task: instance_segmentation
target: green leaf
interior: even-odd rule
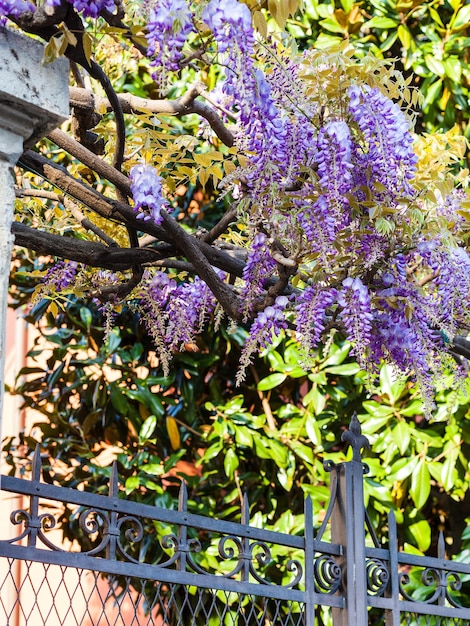
[[[424,459],[420,459],[417,466],[413,472],[411,482],[410,495],[414,502],[417,509],[421,509],[427,501],[430,494],[431,485],[430,482],[430,475],[426,460]]]
[[[131,492],[138,488],[140,484],[140,480],[138,476],[131,476],[129,477],[128,477],[125,483],[125,488],[127,496],[130,492]]]
[[[422,414],[424,409],[422,400],[417,399],[407,404],[402,408],[400,408],[400,415],[408,417]]]
[[[360,366],[356,363],[348,363],[339,365],[326,368],[324,371],[330,374],[335,375],[348,376],[352,376],[356,374],[361,370]]]
[[[248,427],[244,426],[237,426],[235,429],[235,439],[238,445],[248,447],[253,447],[253,437],[252,433]]]
[[[119,346],[121,342],[121,337],[118,329],[113,329],[108,335],[105,345],[105,350],[106,354],[111,354],[115,352]]]
[[[418,456],[413,458],[401,458],[392,465],[390,469],[390,474],[388,475],[388,479],[393,482],[396,481],[401,482],[407,478],[415,469],[417,465],[418,461]]]
[[[380,373],[380,379],[381,391],[387,394],[393,407],[402,394],[405,388],[405,380],[398,380],[394,368],[390,365],[386,364],[382,366]]]
[[[312,448],[305,445],[298,441],[292,440],[289,443],[290,448],[294,453],[304,461],[310,464],[314,464],[314,459],[313,452]]]
[[[323,411],[326,404],[326,395],[314,382],[314,384],[308,393],[304,397],[302,402],[305,407],[311,407],[317,416]]]
[[[459,84],[461,79],[462,73],[462,68],[460,60],[456,56],[452,56],[444,61],[444,66],[446,75],[453,81]]]
[[[284,360],[280,354],[275,350],[269,350],[267,354],[267,358],[269,362],[272,369],[279,371],[284,371],[285,365]]]
[[[340,34],[344,33],[344,29],[338,22],[333,15],[328,17],[320,21],[321,26],[328,31],[335,33],[340,33]]]
[[[426,552],[429,548],[431,544],[431,530],[429,524],[426,520],[421,520],[412,524],[408,525],[406,532],[413,538],[416,545],[421,552]]]
[[[127,416],[129,408],[129,404],[126,397],[123,393],[121,389],[115,384],[111,383],[109,387],[110,398],[113,406],[120,415],[121,416]]]
[[[151,415],[144,421],[141,428],[139,432],[139,438],[141,443],[142,443],[150,439],[154,433],[157,423],[157,416]]]
[[[239,460],[233,448],[229,448],[225,454],[224,463],[224,469],[226,474],[228,478],[233,479],[235,470],[239,467]]]
[[[445,76],[445,67],[442,61],[438,59],[434,56],[429,55],[425,55],[425,62],[428,68],[435,74],[441,77]]]
[[[423,104],[423,109],[426,109],[430,103],[435,102],[439,97],[441,93],[443,84],[441,78],[431,84],[427,89],[425,94],[425,98]]]
[[[80,310],[80,317],[85,326],[87,331],[89,331],[92,323],[92,319],[93,319],[91,311],[86,307],[81,307]]]
[[[445,28],[440,16],[436,9],[431,6],[430,8],[429,6],[429,12],[431,17],[436,24],[442,28]]]
[[[396,40],[398,36],[398,32],[392,32],[387,38],[380,46],[380,50],[383,52],[387,51],[392,47]]]
[[[442,465],[441,475],[440,480],[446,492],[451,491],[455,485],[456,480],[458,476],[458,473],[455,466],[456,464],[456,459],[453,455],[448,458],[445,461]]]
[[[412,44],[412,36],[409,29],[405,25],[400,24],[397,30],[397,34],[402,44],[405,51],[410,49]]]
[[[257,386],[257,390],[264,391],[272,389],[278,386],[283,383],[286,379],[288,375],[281,373],[274,373],[259,381]]]
[[[396,425],[392,431],[392,438],[396,445],[399,449],[401,454],[403,455],[407,452],[410,441],[410,428],[408,424],[404,421],[399,421]]]
[[[385,405],[380,404],[374,400],[370,400],[372,401],[367,401],[363,402],[363,406],[366,411],[371,415],[375,417],[379,417],[386,418],[393,416],[394,412],[393,408]]]
[[[321,432],[319,426],[317,422],[312,415],[308,414],[305,424],[306,432],[308,437],[313,444],[318,446],[321,445],[322,439]]]
[[[330,350],[330,353],[326,359],[321,365],[321,369],[327,368],[333,365],[338,365],[344,362],[349,354],[351,347],[351,343],[345,343],[340,347],[333,344]]]
[[[163,464],[157,463],[149,463],[144,465],[140,468],[142,472],[144,472],[151,475],[155,475],[159,476],[163,474],[165,471]]]
[[[365,27],[381,29],[396,29],[400,21],[387,17],[375,16],[364,24]]]

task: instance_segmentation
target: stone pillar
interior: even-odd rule
[[[13,168],[25,147],[31,146],[66,119],[69,115],[68,72],[68,61],[62,58],[49,65],[42,65],[44,47],[41,43],[0,25],[0,435],[3,405],[6,319],[9,275],[12,249],[14,241],[11,231],[15,198]]]

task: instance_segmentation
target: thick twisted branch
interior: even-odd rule
[[[12,232],[15,236],[15,244],[36,251],[41,254],[51,255],[85,264],[89,266],[118,271],[129,270],[136,262],[145,265],[153,262],[161,256],[157,251],[147,248],[128,248],[110,247],[98,242],[80,240],[74,237],[62,236],[41,231],[18,222],[14,222],[12,226]]]

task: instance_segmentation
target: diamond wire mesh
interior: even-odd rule
[[[297,602],[273,599],[221,591],[143,580],[128,577],[104,578],[98,573],[69,567],[8,559],[0,559],[0,626],[303,626],[305,622],[304,606]]]
[[[401,624],[404,626],[470,626],[470,620],[450,617],[441,617],[433,615],[420,615],[416,613],[407,613],[402,615]]]

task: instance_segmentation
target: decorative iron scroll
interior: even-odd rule
[[[34,514],[22,509],[17,509],[11,513],[10,520],[13,525],[17,525],[24,524],[24,529],[18,536],[7,541],[10,543],[19,542],[23,539],[32,536],[39,538],[46,546],[52,550],[58,550],[65,551],[50,542],[44,533],[56,527],[56,521],[53,515],[49,513],[41,514]]]
[[[385,562],[376,558],[369,558],[366,563],[367,585],[367,589],[369,594],[382,597],[388,585],[390,578],[389,568]]]
[[[428,598],[424,599],[422,597],[416,598],[408,592],[405,587],[411,583],[411,576],[406,572],[399,572],[399,585],[400,593],[404,599],[412,602],[428,604],[438,604],[447,603],[456,608],[463,608],[461,604],[456,601],[454,597],[452,597],[451,592],[461,591],[462,581],[458,573],[436,568],[426,567],[421,574],[421,580],[423,587],[429,589],[430,594]]]
[[[328,555],[320,555],[315,559],[314,566],[314,570],[315,588],[317,592],[331,595],[337,592],[341,585],[342,579],[342,569],[334,559],[334,558]]]
[[[251,576],[260,584],[272,584],[263,573],[263,569],[274,562],[271,549],[266,542],[228,535],[213,540],[211,547],[215,545],[221,562],[236,562],[230,571],[224,572],[218,567],[216,572],[203,568],[193,556],[204,551],[199,539],[187,537],[187,532],[180,532],[180,536],[168,534],[161,539],[160,544],[165,553],[174,552],[168,559],[154,566],[160,568],[188,569],[199,574],[216,574],[224,578],[234,578],[238,576],[245,580]],[[112,511],[107,511],[95,508],[88,508],[81,511],[79,518],[80,529],[87,535],[93,536],[94,544],[92,548],[80,553],[89,556],[106,554],[107,559],[119,559],[128,562],[141,563],[129,553],[124,541],[129,545],[138,544],[144,538],[144,528],[141,519],[128,515],[119,515]],[[27,510],[17,510],[10,515],[13,524],[24,524],[24,529],[16,538],[9,540],[11,544],[33,535],[51,550],[64,552],[63,547],[55,544],[46,536],[46,532],[56,527],[56,519],[49,513],[33,517]],[[282,584],[275,582],[277,586],[293,588],[298,586],[304,575],[304,568],[299,559],[287,559],[284,568],[285,573],[290,575],[290,580]],[[277,574],[281,573],[277,562]]]

